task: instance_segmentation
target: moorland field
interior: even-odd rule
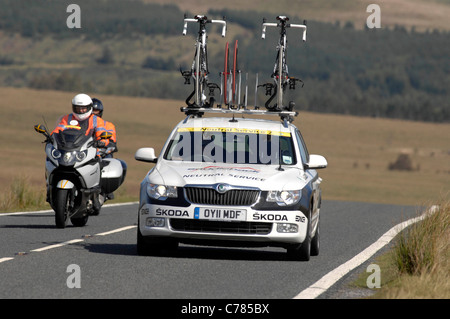
[[[425,205],[446,195],[450,187],[450,150],[449,145],[450,125],[444,124],[314,113],[301,111],[293,123],[302,131],[310,153],[321,154],[327,158],[329,167],[319,172],[322,178],[323,197],[326,201],[330,199],[399,204]],[[44,151],[43,136],[34,131],[33,125],[46,122],[52,130],[59,116],[70,112],[72,97],[78,92],[67,92],[10,88],[0,88],[0,108],[2,112],[0,119],[0,134],[2,141],[2,150],[0,154],[0,183],[2,193],[16,177],[24,177],[35,187],[44,187]],[[123,198],[137,200],[139,185],[146,173],[153,165],[134,160],[134,154],[139,147],[154,147],[157,155],[174,126],[186,116],[179,111],[183,101],[103,95],[85,92],[101,99],[105,106],[104,118],[116,124],[119,152],[115,155],[128,163],[127,179],[117,194],[118,199]],[[410,170],[389,170],[389,165],[395,163],[400,154],[406,154],[411,161]]]

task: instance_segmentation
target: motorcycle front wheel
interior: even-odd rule
[[[71,220],[72,224],[76,227],[81,227],[85,226],[88,220],[89,216],[87,214],[86,216],[77,218],[71,218]]]
[[[59,189],[56,191],[54,204],[55,216],[55,223],[57,228],[65,228],[67,224],[69,214],[70,210],[70,190],[63,189]]]

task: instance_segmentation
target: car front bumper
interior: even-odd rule
[[[210,206],[206,205],[191,205],[187,207],[166,206],[147,203],[142,203],[139,209],[139,230],[142,236],[158,238],[172,238],[182,242],[197,241],[197,243],[205,241],[224,241],[230,244],[240,242],[258,246],[283,246],[302,243],[306,236],[308,221],[307,216],[300,210],[259,210],[249,207]]]

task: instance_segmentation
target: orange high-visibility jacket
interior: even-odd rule
[[[106,131],[104,120],[96,115],[92,115],[87,119],[83,121],[79,121],[74,118],[72,113],[66,115],[61,118],[58,124],[52,133],[53,134],[58,133],[67,129],[73,128],[78,129],[85,131],[85,135],[92,134],[97,141],[101,139],[100,135]]]
[[[111,133],[112,137],[111,137],[110,141],[117,144],[116,133],[115,125],[111,122],[104,120],[104,124],[105,128],[108,133]]]

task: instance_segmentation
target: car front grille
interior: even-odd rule
[[[259,196],[260,192],[259,190],[238,189],[233,189],[229,190],[224,193],[218,193],[215,189],[211,188],[195,187],[186,187],[185,190],[186,197],[188,201],[194,204],[212,205],[233,206],[250,206],[256,203]]]
[[[198,232],[220,233],[243,234],[260,234],[262,235],[271,233],[273,223],[249,222],[236,222],[199,220],[183,219],[170,219],[170,225],[172,229],[177,231]]]

